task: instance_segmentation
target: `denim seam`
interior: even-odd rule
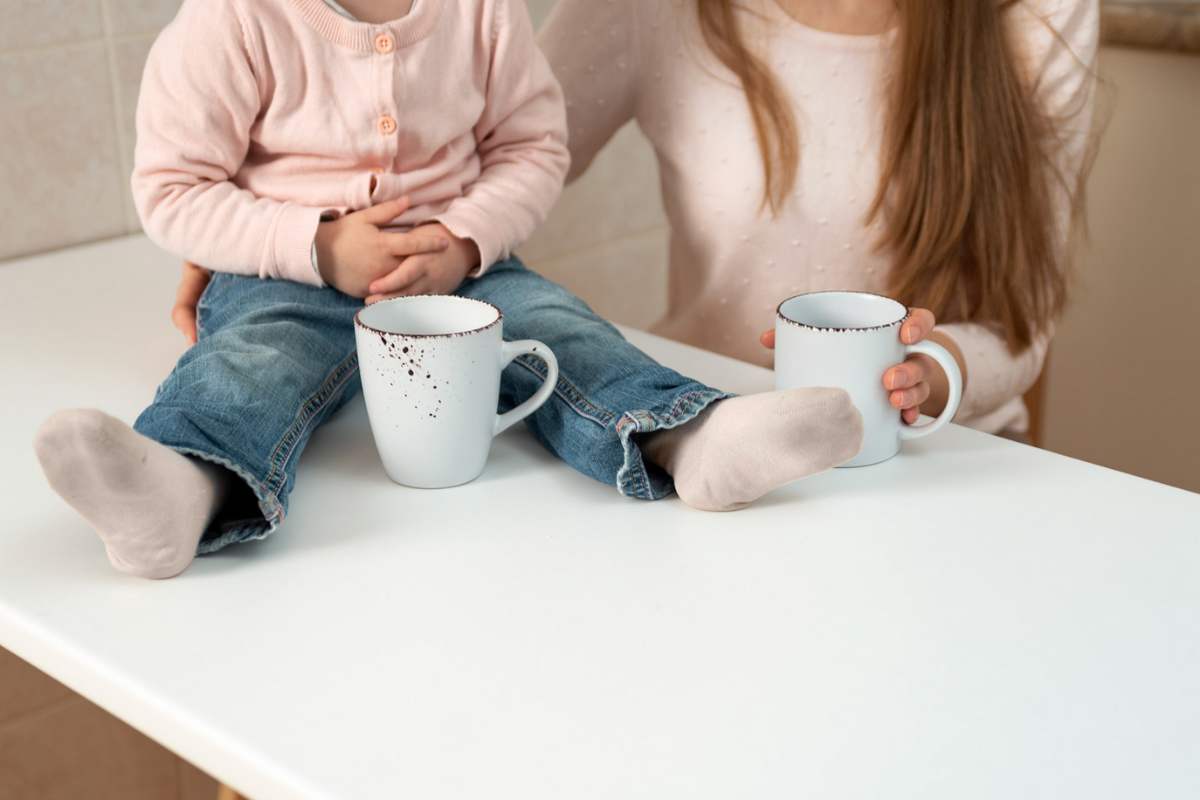
[[[564,400],[568,406],[578,415],[602,427],[607,427],[617,416],[611,412],[598,406],[592,402],[571,382],[560,374],[554,393]],[[533,365],[525,361],[523,356],[513,362],[540,378],[545,379],[547,374],[538,369]]]
[[[263,483],[274,492],[278,492],[279,487],[274,485],[273,481],[281,482],[286,480],[286,472],[284,468],[292,456],[302,433],[320,413],[329,401],[337,392],[357,371],[357,354],[355,350],[342,360],[326,378],[319,389],[302,404],[293,423],[280,439],[268,460],[270,469]]]

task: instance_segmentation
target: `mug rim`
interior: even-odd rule
[[[881,294],[873,292],[853,290],[822,290],[797,294],[787,298],[780,302],[776,310],[777,319],[798,327],[816,331],[833,332],[877,331],[901,325],[911,317],[912,309],[894,298]],[[782,310],[784,305],[792,301],[800,298],[827,294],[853,295],[880,298],[895,303],[904,309],[904,314],[898,319],[891,322],[870,326],[856,326],[842,327],[814,325],[794,319],[785,315]]]
[[[453,295],[424,293],[426,294],[409,295],[387,299],[363,308],[356,312],[354,319],[356,325],[379,335],[423,339],[451,338],[474,335],[488,330],[503,322],[503,312],[495,305],[487,301]],[[423,334],[415,333],[401,333],[393,331],[386,331],[373,327],[362,320],[362,314],[369,309],[380,305],[405,301],[420,298],[452,298],[456,300],[480,304],[491,308],[496,314],[496,319],[480,327],[468,330],[444,333]]]

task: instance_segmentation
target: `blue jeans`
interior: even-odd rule
[[[199,343],[185,353],[135,424],[135,430],[184,454],[220,464],[242,479],[250,491],[226,504],[202,539],[198,552],[207,553],[241,541],[265,538],[283,523],[299,457],[313,431],[359,392],[353,318],[363,303],[331,289],[217,273],[205,291],[198,308]],[[643,459],[636,436],[687,423],[713,402],[728,396],[655,363],[568,291],[530,271],[515,258],[495,265],[480,278],[467,281],[456,294],[488,301],[503,310],[506,339],[540,339],[554,351],[561,368],[553,398],[526,421],[531,432],[548,449],[583,474],[616,487],[624,496],[657,500],[672,492],[671,476]],[[540,387],[546,371],[540,361],[522,356],[503,373],[499,410],[513,408]]]

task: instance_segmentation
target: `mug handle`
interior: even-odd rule
[[[954,416],[960,405],[962,394],[962,381],[961,372],[953,355],[941,345],[928,341],[924,341],[913,345],[906,346],[906,354],[921,354],[936,360],[948,376],[949,390],[946,406],[943,412],[932,422],[922,425],[913,425],[902,426],[900,432],[901,439],[908,440],[924,437],[935,432],[945,426]]]
[[[559,372],[557,360],[550,348],[540,341],[534,340],[522,340],[511,342],[504,342],[502,346],[502,369],[506,368],[513,360],[522,355],[531,355],[543,361],[547,367],[547,375],[543,384],[534,395],[513,409],[503,414],[497,415],[494,426],[494,435],[498,435],[535,412],[548,400],[554,391],[558,380]]]

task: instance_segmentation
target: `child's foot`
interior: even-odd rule
[[[192,562],[200,538],[223,499],[228,480],[221,468],[185,456],[139,434],[120,421],[94,409],[57,412],[40,427],[35,439],[35,450],[51,486],[92,525],[106,546],[109,559],[117,570],[147,578],[168,578],[180,574]]]
[[[677,494],[688,505],[706,511],[727,511],[739,509],[787,483],[844,463],[858,453],[862,443],[862,418],[845,391],[837,389],[794,389],[733,398],[717,402],[690,423],[649,437],[643,449],[649,458],[672,474]]]

